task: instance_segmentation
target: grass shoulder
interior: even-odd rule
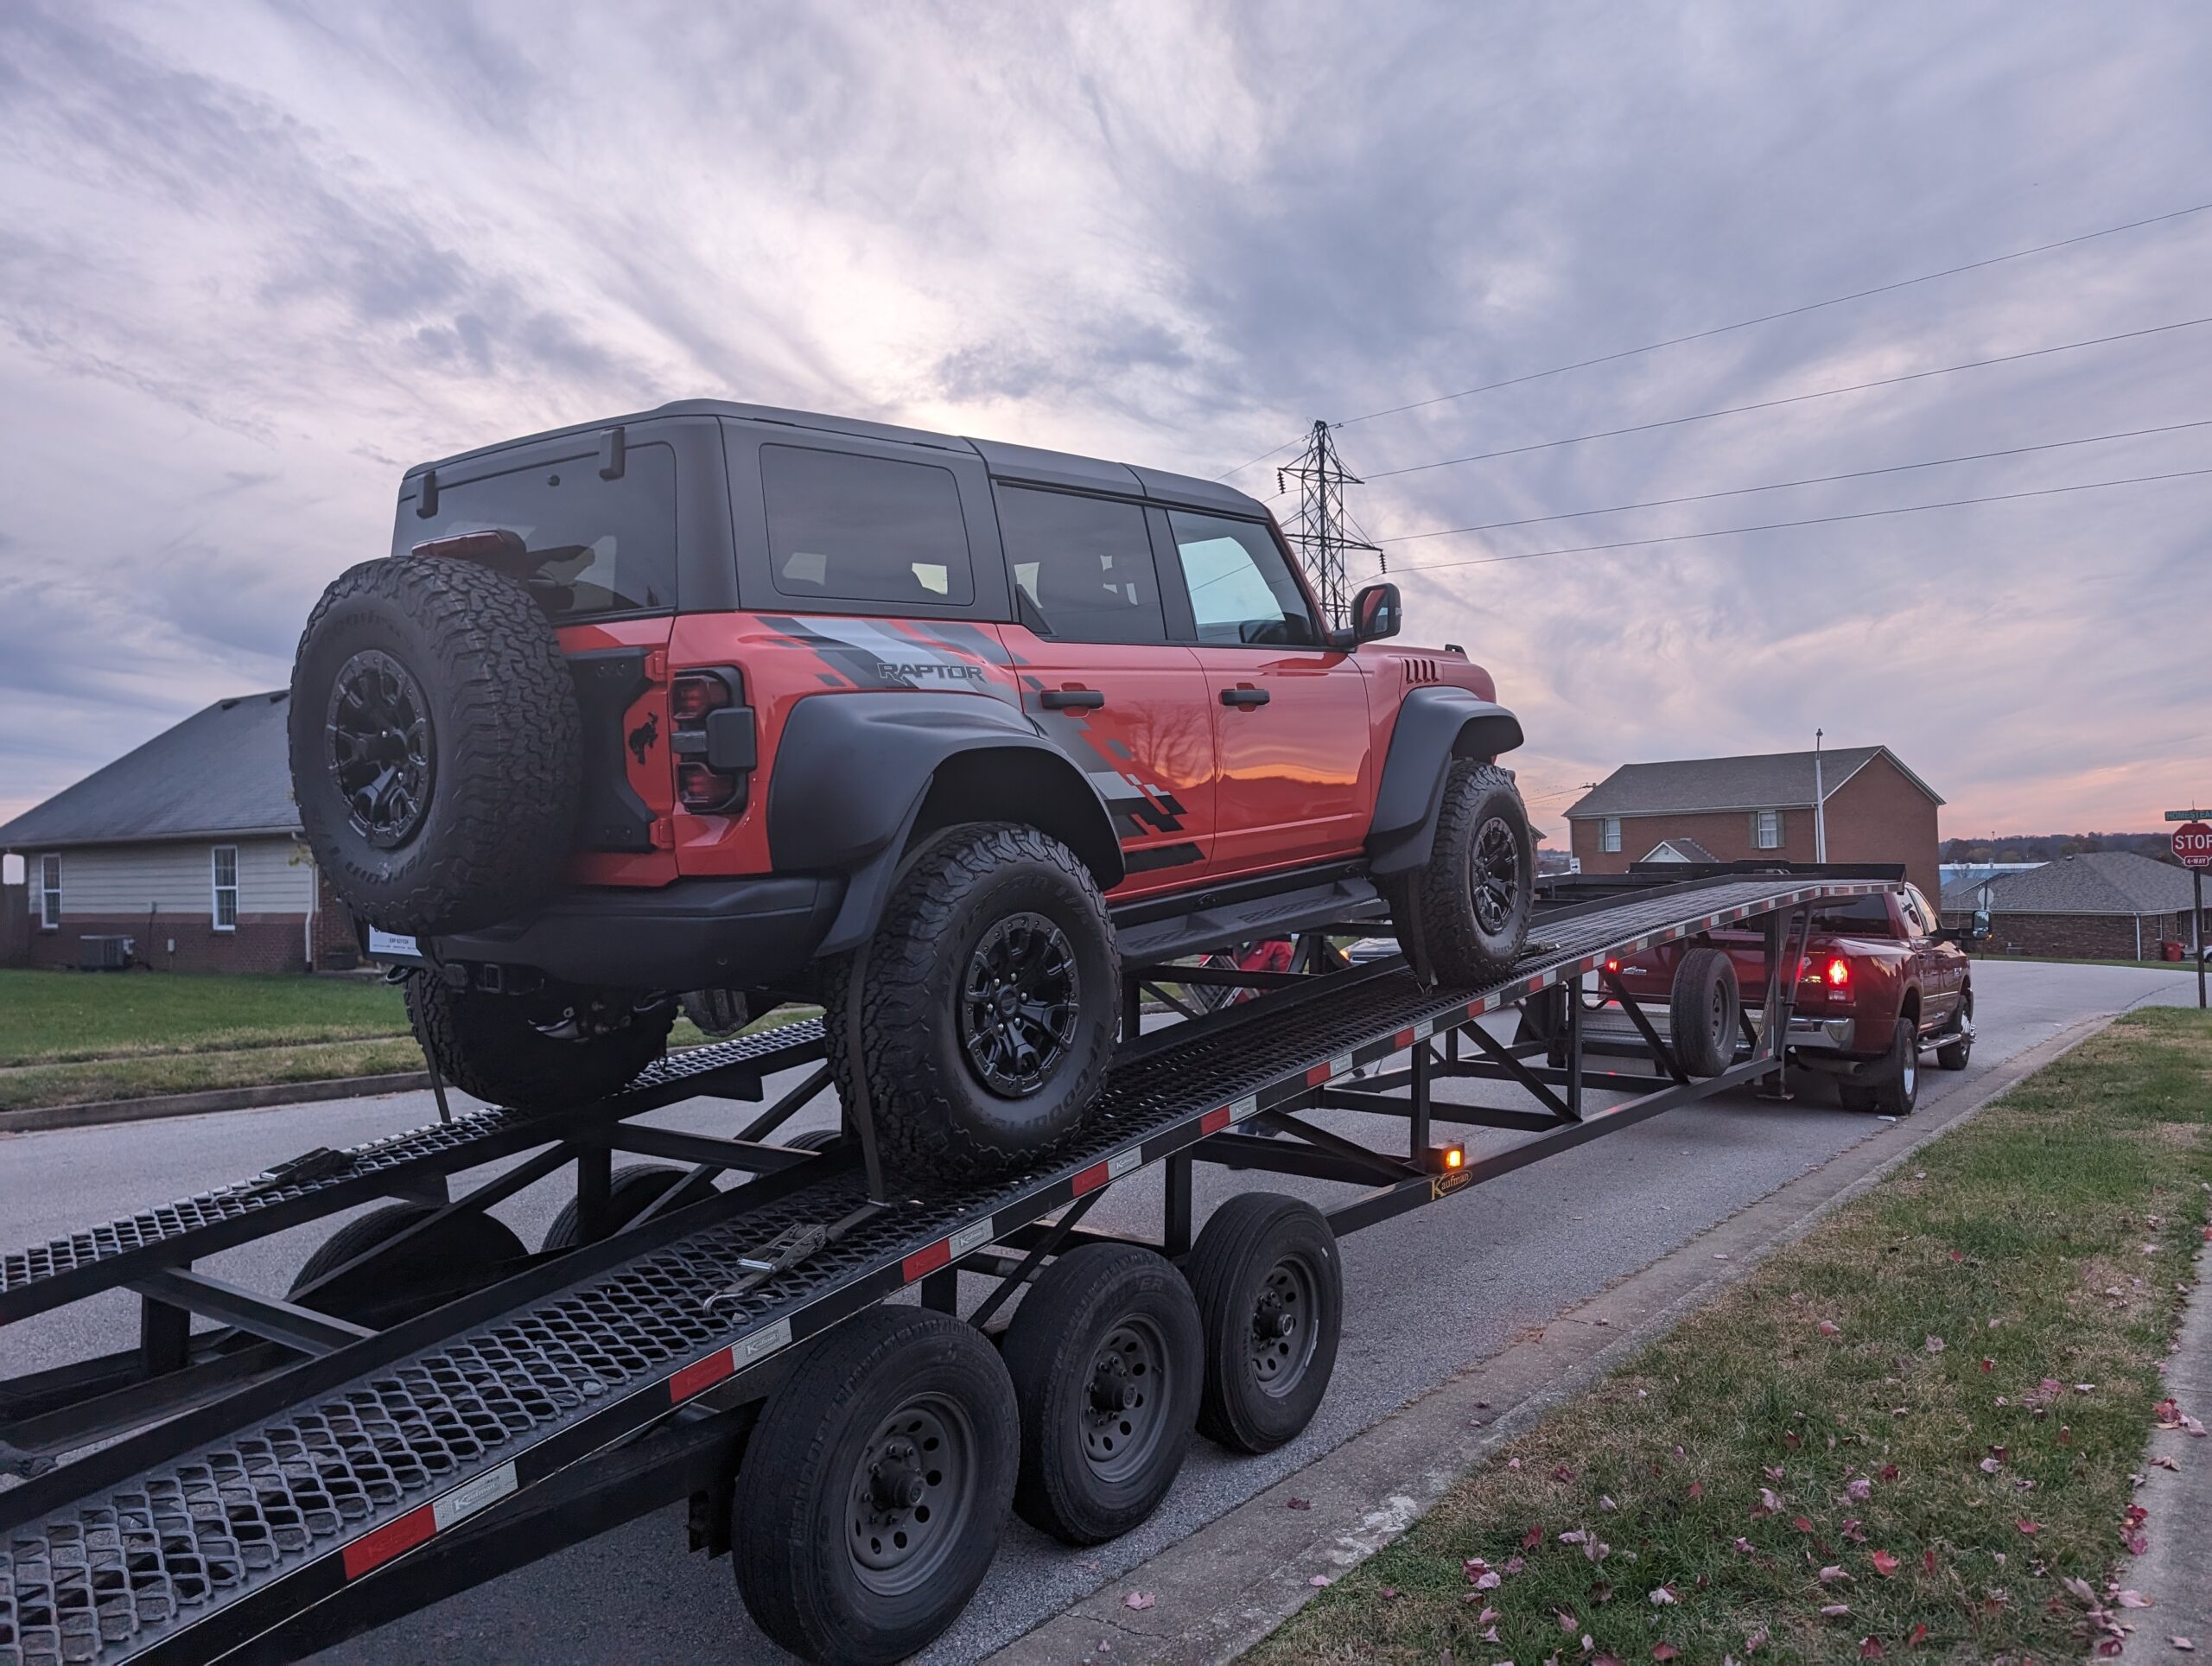
[[[1253,1652],[1259,1662],[1497,1660],[1789,1659],[2079,1657],[2102,1639],[2090,1612],[2127,1583],[2131,1495],[2212,1186],[2212,1020],[2189,1009],[2147,1008],[2129,1015],[1943,1137],[1606,1380],[1472,1472],[1404,1537],[1344,1577]]]

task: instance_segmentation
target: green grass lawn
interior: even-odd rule
[[[2212,1166],[2212,1020],[2187,1008],[2133,1013],[1936,1142],[1611,1377],[1471,1472],[1404,1537],[1338,1581],[1252,1653],[1257,1662],[1638,1661],[2082,1658],[2124,1620],[2159,1637],[2158,1611],[2128,1607],[2132,1482],[2164,1389],[2158,1374],[2203,1236]]]

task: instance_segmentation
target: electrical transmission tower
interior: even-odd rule
[[[1307,449],[1298,463],[1277,469],[1279,489],[1298,481],[1300,495],[1297,517],[1285,532],[1299,550],[1329,625],[1338,628],[1346,626],[1351,592],[1344,566],[1347,550],[1382,554],[1378,545],[1348,535],[1342,487],[1363,483],[1343,467],[1326,421],[1313,422]]]

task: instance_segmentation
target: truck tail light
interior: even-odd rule
[[[1849,987],[1851,981],[1851,970],[1849,962],[1840,955],[1830,958],[1824,970],[1824,981],[1831,989],[1844,989]]]
[[[738,815],[746,808],[750,775],[757,762],[757,729],[754,712],[744,703],[744,676],[734,666],[681,670],[671,679],[671,749],[677,760],[677,796],[683,809],[696,814]]]

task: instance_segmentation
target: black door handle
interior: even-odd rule
[[[1222,704],[1236,708],[1255,708],[1268,703],[1271,696],[1268,690],[1250,688],[1224,688],[1219,692]]]
[[[1095,709],[1103,708],[1105,703],[1105,694],[1100,690],[1086,689],[1051,689],[1041,691],[1040,704],[1047,709]]]

